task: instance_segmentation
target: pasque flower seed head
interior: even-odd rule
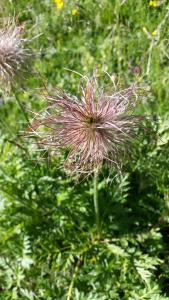
[[[13,84],[18,82],[23,79],[28,72],[30,63],[31,55],[29,50],[25,48],[26,39],[22,38],[22,32],[23,26],[16,26],[13,20],[10,20],[0,28],[0,84],[3,89],[9,89]]]
[[[31,135],[35,136],[39,144],[44,145],[57,151],[65,148],[70,150],[64,163],[65,169],[79,174],[84,173],[91,174],[96,168],[100,170],[104,162],[108,163],[111,168],[113,166],[120,170],[122,158],[132,139],[137,137],[137,130],[141,125],[141,116],[133,115],[133,109],[136,103],[137,96],[135,84],[125,89],[108,93],[98,87],[98,83],[95,77],[91,79],[84,77],[85,84],[81,89],[81,100],[74,96],[69,96],[68,94],[61,92],[55,97],[47,96],[48,106],[46,110],[36,115],[30,126]],[[45,126],[46,129],[40,130],[41,126]]]

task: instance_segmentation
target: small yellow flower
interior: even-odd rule
[[[71,12],[71,15],[74,16],[77,14],[77,9],[73,9]]]
[[[157,1],[155,0],[150,0],[149,2],[149,6],[152,7],[157,7]]]
[[[90,260],[91,263],[96,263],[96,258],[97,257],[93,256],[92,257]]]
[[[152,32],[152,36],[156,36],[157,34],[157,30],[155,30]]]
[[[58,10],[62,9],[63,5],[64,5],[63,0],[54,0]]]

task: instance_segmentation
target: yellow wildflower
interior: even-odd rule
[[[155,0],[150,0],[149,2],[149,6],[152,7],[157,7],[157,1]]]
[[[59,10],[62,9],[64,2],[63,4],[63,0],[54,0],[57,6],[58,11]]]
[[[90,260],[91,263],[96,263],[96,258],[97,257],[93,256],[92,257]]]
[[[74,16],[77,14],[77,9],[73,9],[71,12],[71,15]]]
[[[152,36],[156,36],[157,34],[157,30],[155,30],[152,32]]]

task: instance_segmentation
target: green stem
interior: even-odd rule
[[[74,283],[76,279],[77,274],[79,270],[81,260],[79,259],[76,265],[74,273],[72,277],[72,278],[69,288],[67,296],[67,300],[70,300],[72,296],[73,286],[74,288]]]
[[[94,207],[95,211],[96,225],[98,237],[99,240],[100,238],[100,222],[99,209],[98,194],[98,172],[97,168],[94,172]]]

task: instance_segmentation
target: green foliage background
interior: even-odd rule
[[[169,85],[168,44],[169,12],[168,1],[124,0],[95,0],[65,1],[63,6],[59,11],[53,0],[1,0],[0,16],[18,16],[18,22],[25,24],[25,36],[31,40],[29,45],[37,55],[34,65],[34,74],[24,84],[22,88],[17,88],[14,94],[6,95],[1,92],[0,105],[0,300],[16,299],[21,300],[62,300],[121,300],[149,299],[154,300],[169,299],[169,180],[169,159],[168,155],[169,137]],[[49,91],[56,85],[71,92],[78,93],[79,77],[74,73],[65,70],[65,67],[89,76],[96,67],[101,75],[105,71],[112,75],[122,84],[126,85],[138,80],[148,90],[137,112],[149,114],[155,122],[129,161],[125,162],[122,179],[114,179],[114,173],[108,178],[105,170],[99,180],[99,197],[102,227],[102,240],[97,242],[95,228],[93,201],[93,186],[92,179],[75,182],[73,178],[67,178],[59,164],[64,157],[50,157],[50,153],[41,160],[41,156],[34,145],[24,141],[20,134],[26,125],[25,117],[18,103],[19,99],[26,111],[37,111],[45,105],[39,96],[37,88],[43,89],[45,85]],[[76,14],[71,13],[76,9]]]

